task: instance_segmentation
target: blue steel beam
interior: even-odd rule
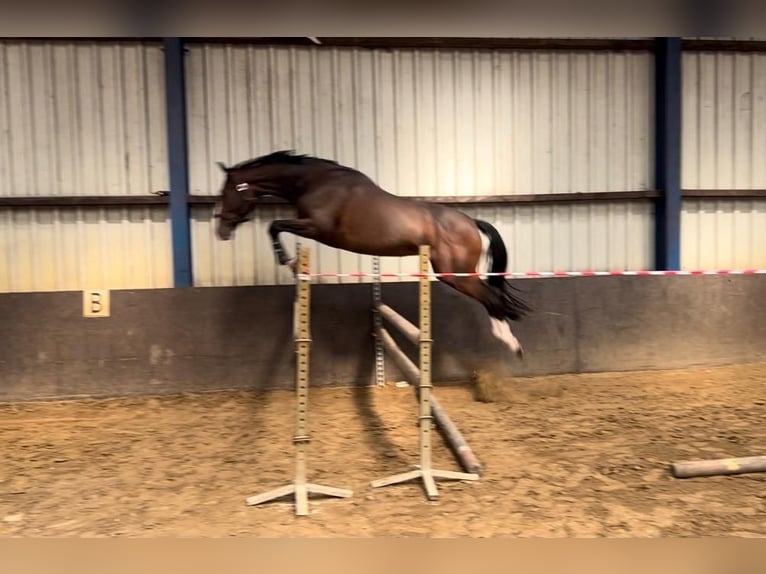
[[[193,285],[190,223],[188,199],[189,192],[186,99],[184,53],[184,44],[181,38],[163,38],[166,93],[166,117],[170,188],[170,210],[174,287],[189,287]]]
[[[681,205],[682,201],[681,190],[681,39],[677,37],[657,38],[655,58],[655,167],[656,188],[664,192],[656,203],[655,226],[655,268],[659,270],[680,270],[680,257]]]

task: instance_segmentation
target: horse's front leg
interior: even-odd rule
[[[269,234],[271,238],[273,249],[279,265],[288,265],[295,273],[297,261],[294,257],[290,257],[287,252],[279,237],[280,233],[287,232],[309,239],[316,239],[317,229],[315,223],[309,219],[290,219],[288,220],[276,220],[271,223],[269,229]]]

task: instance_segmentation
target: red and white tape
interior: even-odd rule
[[[484,278],[492,276],[501,276],[507,278],[539,278],[562,277],[613,276],[680,276],[725,275],[751,275],[766,274],[766,269],[739,269],[737,270],[668,270],[604,271],[541,271],[490,273],[430,273],[424,274],[415,272],[409,273],[371,273],[359,272],[337,273],[319,273],[297,274],[298,279],[323,278],[418,278],[427,277],[431,278],[448,277],[479,277]]]

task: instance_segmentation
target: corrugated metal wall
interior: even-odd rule
[[[487,195],[647,189],[652,183],[651,85],[652,61],[649,53],[571,53],[483,51],[324,49],[206,44],[189,46],[188,66],[191,191],[198,194],[217,194],[223,180],[215,161],[232,163],[285,147],[334,159],[367,172],[387,190],[400,195]],[[651,209],[632,204],[594,207],[503,207],[490,210],[489,217],[513,246],[512,267],[516,271],[564,266],[572,269],[645,267],[651,263]],[[282,212],[263,207],[262,216],[242,230],[234,242],[222,243],[214,239],[209,209],[195,209],[193,228],[195,280],[199,285],[218,285],[291,282],[291,275],[275,268],[265,226]],[[370,267],[369,258],[342,253],[307,242],[314,248],[316,268],[322,272],[366,270]],[[414,270],[414,258],[384,261],[386,272]]]
[[[682,268],[687,269],[723,269],[766,268],[766,200],[754,199],[712,200],[689,199],[684,202],[682,217]]]
[[[161,207],[132,208],[0,209],[0,292],[14,292],[76,290],[87,288],[144,288],[172,286],[172,265],[166,209]]]
[[[145,195],[153,191],[168,189],[162,45],[136,43],[7,41],[0,42],[0,133],[4,134],[0,153],[0,194],[13,196],[84,195]],[[93,287],[163,287],[172,285],[172,273],[169,226],[164,208],[48,209],[0,209],[0,291],[35,291],[77,289]]]
[[[647,53],[321,49],[195,43],[188,48],[187,65],[191,194],[217,194],[222,180],[215,161],[235,162],[285,147],[332,158],[365,171],[391,192],[403,195],[484,195],[644,189],[652,186],[652,56]],[[159,43],[119,42],[47,42],[0,40],[0,195],[141,195],[168,188],[162,49]],[[172,285],[170,230],[165,207],[0,210],[0,291],[38,291],[107,286],[114,288],[166,287]],[[766,54],[691,52],[683,54],[683,188],[766,188]],[[652,265],[652,207],[647,201],[605,205],[466,207],[464,211],[495,223],[509,244],[512,270],[639,268]],[[766,267],[766,200],[685,200],[682,219],[683,267]],[[289,216],[287,207],[264,207],[254,222],[243,227],[233,243],[214,239],[210,208],[192,209],[193,260],[196,285],[292,283],[291,274],[276,266],[265,229],[273,218]],[[322,271],[370,270],[371,259],[307,243],[313,247],[315,268]],[[412,271],[414,258],[384,260],[384,271]],[[295,237],[285,234],[286,244],[294,250]]]
[[[683,54],[683,155],[682,186],[686,188],[709,189],[766,189],[766,53],[731,53],[693,52]],[[698,268],[727,268],[766,267],[766,200],[713,200],[696,199],[684,201],[682,220],[682,265],[685,269]]]

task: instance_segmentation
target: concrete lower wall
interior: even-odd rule
[[[83,318],[81,292],[0,294],[0,401],[62,397],[151,394],[222,389],[293,389],[292,286],[112,291],[110,318]],[[537,312],[514,329],[527,353],[522,362],[508,356],[490,334],[488,321],[480,305],[438,283],[433,284],[434,382],[466,379],[475,368],[490,368],[506,376],[685,367],[766,360],[766,276],[596,277],[516,281]],[[312,386],[370,384],[374,373],[370,285],[312,285]],[[415,323],[417,318],[417,284],[383,284],[384,300]],[[400,378],[396,370],[390,367],[389,378]],[[407,343],[397,338],[408,352]]]

